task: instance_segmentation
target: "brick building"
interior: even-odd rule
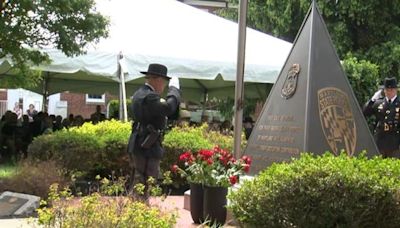
[[[102,113],[107,114],[107,106],[110,100],[117,99],[119,98],[108,93],[101,95],[64,92],[63,93],[55,94],[48,97],[48,114],[60,115],[64,118],[70,114],[79,115],[86,119],[89,119],[91,114],[96,111],[96,106],[100,104]],[[39,94],[21,89],[0,89],[0,116],[4,114],[8,110],[12,110],[16,102],[19,102],[24,111],[28,109],[29,104],[34,104],[37,111],[42,110],[43,97]]]
[[[71,114],[78,115],[82,115],[86,119],[90,118],[90,115],[96,111],[96,106],[101,104],[101,110],[103,113],[107,113],[107,105],[111,99],[118,99],[117,97],[109,94],[98,95],[84,94],[64,92],[60,94],[60,103],[67,102],[67,115]]]

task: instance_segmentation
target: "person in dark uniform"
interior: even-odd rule
[[[397,80],[394,78],[385,78],[384,83],[384,88],[382,94],[382,90],[377,91],[369,101],[364,105],[363,112],[366,117],[371,116],[375,116],[375,125],[374,136],[376,144],[379,150],[383,157],[399,157],[400,133],[399,134],[400,128],[400,119],[399,115],[400,109],[400,101],[397,95]]]
[[[163,155],[164,151],[162,147],[162,142],[163,130],[166,128],[167,118],[178,118],[181,95],[179,81],[177,77],[172,77],[167,76],[167,67],[162,64],[149,64],[147,72],[140,72],[145,75],[146,83],[135,92],[132,98],[132,105],[134,120],[132,127],[132,131],[128,145],[128,152],[134,167],[133,180],[131,184],[131,188],[139,183],[145,184],[145,194],[144,199],[148,198],[147,187],[147,181],[150,176],[157,180],[159,173],[159,169],[160,161]],[[169,79],[169,89],[165,100],[159,96],[164,92],[163,91]]]
[[[248,140],[250,136],[254,126],[254,122],[252,118],[249,116],[248,116],[244,118],[243,123],[243,127],[245,131],[245,136],[246,140]]]

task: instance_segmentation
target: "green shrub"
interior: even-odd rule
[[[90,135],[96,139],[100,143],[101,147],[98,153],[98,161],[96,167],[97,174],[102,170],[101,174],[105,176],[113,170],[122,170],[124,174],[128,172],[129,166],[129,158],[126,152],[128,140],[131,132],[131,123],[128,122],[124,123],[120,121],[116,120],[110,120],[101,122],[95,125],[88,123],[86,123],[82,126],[78,128],[74,128],[70,129],[71,132],[79,134],[86,134]]]
[[[358,60],[357,58],[350,55],[347,55],[343,62],[343,67],[345,71],[354,92],[360,106],[363,106],[368,100],[378,89],[380,83],[379,70],[378,66],[368,61],[364,60]]]
[[[113,171],[117,171],[121,170],[123,174],[130,174],[129,158],[126,149],[131,129],[131,123],[124,123],[114,120],[101,122],[95,125],[90,123],[86,123],[80,127],[74,127],[67,130],[59,131],[49,135],[43,135],[35,138],[28,149],[28,154],[30,159],[42,161],[55,160],[67,170],[79,172],[91,178],[100,173],[103,176],[107,176]],[[200,149],[210,149],[217,145],[232,152],[233,142],[233,136],[222,135],[218,132],[208,131],[208,126],[205,124],[199,127],[192,127],[186,126],[172,128],[164,137],[163,145],[165,149],[165,153],[160,166],[162,173],[168,171],[173,164],[177,162],[180,154],[187,150],[196,151]],[[182,181],[177,175],[173,179],[178,186]],[[244,146],[246,142],[242,136]]]
[[[322,156],[313,156],[309,154],[303,154],[300,159],[287,164],[274,164],[251,181],[245,182],[239,189],[229,195],[231,202],[230,207],[238,220],[249,227],[400,227],[400,160],[376,158],[369,160],[361,155],[356,158],[350,158],[344,154],[337,157],[328,153]]]
[[[67,131],[61,131],[50,135],[43,135],[36,138],[28,148],[28,155],[31,160],[41,161],[54,160],[58,162],[63,167],[69,170],[79,171],[87,173],[92,170],[98,160],[98,151],[100,150],[101,146],[100,142],[93,136],[84,134],[78,134]]]
[[[44,161],[52,159],[58,162],[66,169],[72,171],[78,171],[87,174],[96,174],[100,173],[104,175],[108,174],[113,170],[127,170],[129,166],[128,161],[128,157],[126,153],[126,148],[131,128],[130,123],[124,123],[114,120],[101,122],[96,125],[86,123],[80,127],[74,127],[67,130],[59,131],[49,135],[43,135],[34,139],[28,149],[28,154],[30,159]]]
[[[68,189],[60,191],[57,185],[52,185],[51,188],[48,202],[41,201],[42,208],[38,209],[38,223],[47,227],[75,227],[79,228],[116,227],[124,228],[133,227],[156,227],[167,228],[174,227],[176,220],[176,214],[164,212],[154,206],[149,206],[144,203],[139,201],[135,201],[130,197],[107,197],[97,192],[81,198],[77,198],[73,197]]]
[[[15,171],[13,175],[6,178],[1,178],[0,183],[0,192],[7,191],[17,192],[22,193],[35,195],[41,197],[42,199],[46,198],[49,192],[49,188],[51,184],[57,183],[61,186],[66,186],[69,184],[69,180],[65,176],[65,174],[60,166],[56,162],[52,161],[45,161],[34,163],[27,161],[20,161],[16,166]]]
[[[109,108],[110,118],[120,119],[119,118],[119,100],[112,100],[110,101],[109,102]],[[133,119],[133,111],[131,107],[131,105],[132,101],[129,99],[127,99],[127,105],[128,117],[129,119]]]

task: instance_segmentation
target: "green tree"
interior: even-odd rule
[[[226,120],[231,120],[234,115],[234,99],[229,97],[225,99],[217,99],[212,102],[214,102],[216,106],[215,107],[221,114]],[[257,102],[261,100],[255,99],[245,99],[243,110],[243,117],[250,116],[254,114],[256,107]]]
[[[365,59],[379,66],[381,78],[383,78],[391,75],[398,76],[400,72],[400,67],[398,59],[400,58],[400,1],[380,0],[316,0],[317,4],[326,23],[334,44],[341,59],[343,59],[349,52],[359,59]],[[248,6],[248,26],[291,42],[293,41],[310,6],[311,0],[251,0]],[[235,20],[237,19],[237,9],[224,9],[219,14],[225,17]],[[234,4],[239,0],[228,0]]]
[[[369,62],[365,60],[359,60],[353,56],[349,55],[344,58],[342,65],[345,71],[348,76],[349,80],[360,106],[364,105],[367,100],[372,96],[373,92],[377,91],[380,83],[378,66]]]
[[[106,37],[107,33],[108,19],[95,11],[95,0],[2,0],[0,4],[0,58],[6,57],[11,59],[14,65],[14,76],[2,76],[0,82],[2,86],[16,86],[29,85],[33,84],[37,81],[40,74],[34,72],[29,69],[28,65],[36,65],[50,60],[48,56],[40,49],[45,48],[56,48],[60,50],[68,56],[72,56],[84,53],[84,48],[88,43],[97,41],[102,37]]]

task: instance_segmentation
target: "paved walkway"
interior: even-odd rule
[[[39,227],[37,224],[36,226],[29,222],[31,220],[24,218],[16,218],[14,219],[0,219],[0,227],[3,228],[26,228]]]
[[[168,196],[163,202],[159,198],[151,199],[150,203],[154,205],[159,205],[160,208],[169,211],[177,210],[179,216],[177,220],[176,228],[190,228],[203,227],[200,225],[193,223],[189,210],[183,209],[184,201],[184,196]],[[31,223],[29,219],[23,219],[19,218],[17,219],[0,219],[0,228],[25,228],[40,227]],[[226,225],[225,228],[231,227],[231,228],[236,226]]]
[[[187,228],[204,227],[198,224],[194,224],[193,222],[189,211],[183,208],[184,204],[184,196],[169,196],[163,201],[162,202],[159,198],[153,199],[149,203],[159,205],[160,208],[169,211],[177,210],[178,212],[179,217],[177,220],[176,228]],[[223,227],[236,227],[227,224]],[[227,223],[230,223],[229,219],[227,219]]]

